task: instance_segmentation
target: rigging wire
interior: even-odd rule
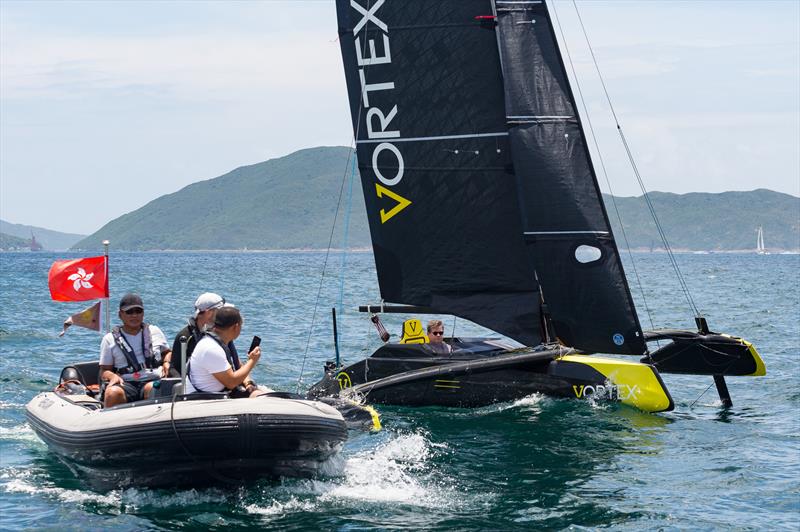
[[[341,210],[341,204],[348,173],[348,168],[352,166],[349,193],[350,208],[352,197],[352,182],[357,161],[356,144],[360,130],[364,94],[362,91],[358,107],[358,118],[356,122],[356,128],[351,143],[350,148],[341,183],[334,216],[324,260],[313,311],[300,371],[296,386],[297,394],[300,391],[311,338],[314,330],[315,322],[331,249],[337,219]],[[348,234],[349,222],[349,207],[345,222],[345,246]],[[362,49],[362,57],[366,54],[367,40],[365,38]],[[342,270],[341,290],[343,294],[343,274]],[[365,78],[368,65],[364,65],[364,72]],[[343,256],[342,269],[345,264],[345,256]],[[342,305],[342,295],[338,303]],[[367,9],[372,2],[367,2]],[[342,252],[346,255],[346,249]]]
[[[342,256],[340,272],[340,280],[338,300],[339,316],[344,316],[344,308],[343,304],[344,296],[344,290],[345,272],[348,254],[349,229],[352,206],[353,182],[355,178],[356,166],[356,162],[357,158],[353,158],[351,168],[350,175],[348,181],[348,191],[345,212],[343,241],[342,246]],[[336,341],[338,344],[338,331]]]
[[[589,40],[588,35],[577,5],[576,0],[572,0],[578,19],[593,61],[595,69],[602,85],[605,96],[613,116],[615,124],[630,163],[644,197],[646,203],[668,255],[670,261],[686,298],[695,316],[702,316],[692,297],[687,284],[681,271],[654,207],[634,159],[630,148],[621,126],[608,92],[605,82],[600,70],[596,56]]]
[[[641,294],[642,300],[652,329],[655,329],[652,312],[648,304],[645,293],[631,249],[631,248],[617,204],[605,164],[593,126],[579,80],[560,21],[554,2],[553,5],[553,12],[570,66],[586,120],[598,158],[611,198],[613,207],[616,214],[639,290]]]
[[[331,249],[332,242],[337,220],[340,210],[341,202],[347,177],[347,170],[344,171],[337,202],[337,206],[329,237],[328,245],[326,251],[314,306],[312,314],[311,323],[308,333],[300,371],[296,386],[297,393],[299,393],[301,386],[311,338],[314,330],[315,321],[317,313]],[[350,162],[355,150],[352,145],[347,159],[346,168],[350,166]]]

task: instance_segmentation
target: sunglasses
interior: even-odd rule
[[[134,308],[123,311],[126,315],[130,315],[143,314],[143,309],[139,308]]]
[[[224,297],[220,299],[220,301],[211,306],[204,310],[198,312],[202,313],[213,310],[216,310],[223,307],[225,305],[226,301]]]
[[[429,334],[431,334],[437,336],[441,336],[445,333],[441,332],[433,332]]]

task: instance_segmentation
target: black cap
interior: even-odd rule
[[[124,295],[120,301],[119,308],[121,311],[125,311],[129,310],[133,308],[140,308],[144,310],[143,302],[141,298],[138,294],[133,293],[129,293]]]

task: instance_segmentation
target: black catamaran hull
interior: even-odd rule
[[[519,399],[537,393],[558,397],[618,401],[651,412],[672,410],[674,404],[656,369],[652,365],[621,360],[575,354],[573,350],[562,348],[539,350],[511,350],[500,347],[490,348],[496,343],[489,341],[473,340],[457,343],[459,349],[451,356],[434,356],[427,345],[390,344],[381,348],[371,357],[349,366],[328,371],[322,380],[312,387],[309,393],[311,397],[334,395],[360,396],[373,403],[413,406],[432,406],[475,407]]]
[[[322,403],[278,398],[178,400],[174,407],[168,399],[102,410],[94,399],[87,396],[73,396],[49,392],[36,396],[27,406],[26,412],[29,423],[38,436],[70,467],[98,487],[198,485],[265,477],[314,475],[323,463],[340,449],[347,436],[347,428],[341,415],[334,409]]]

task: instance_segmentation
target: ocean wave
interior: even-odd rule
[[[308,480],[306,486],[318,495],[320,501],[330,503],[341,501],[348,505],[357,500],[360,504],[389,503],[409,505],[421,508],[440,508],[453,506],[462,496],[436,480],[436,473],[432,471],[430,460],[443,445],[431,443],[425,435],[418,433],[398,435],[374,450],[361,452],[345,460],[344,477],[335,481],[323,480]]]
[[[11,427],[0,427],[0,440],[22,441],[33,442],[41,442],[29,425],[25,424],[21,424]]]
[[[248,513],[269,517],[270,516],[282,516],[289,513],[314,511],[316,507],[315,503],[311,501],[299,499],[295,497],[290,497],[289,500],[283,502],[274,500],[267,506],[263,506],[258,504],[250,504],[243,506]]]
[[[89,491],[61,488],[50,485],[42,485],[32,472],[9,468],[0,475],[0,489],[9,493],[21,493],[36,496],[53,498],[63,502],[75,504],[83,504],[92,503],[107,506],[119,506],[120,499],[119,492],[113,491],[104,495]]]

